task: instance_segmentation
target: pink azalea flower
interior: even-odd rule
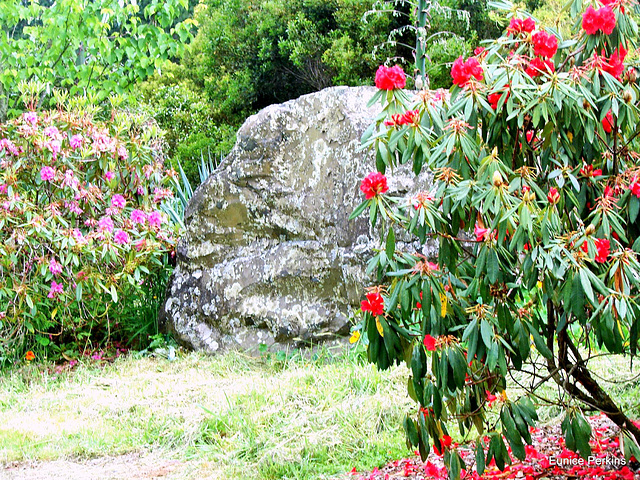
[[[56,261],[55,259],[51,259],[51,260],[49,264],[49,268],[50,272],[54,275],[59,275],[63,270],[63,266]]]
[[[124,208],[126,204],[126,200],[125,199],[122,195],[118,194],[114,195],[111,200],[111,205],[116,208],[120,208],[120,209]]]
[[[115,173],[110,171],[106,171],[108,172],[105,172],[104,177],[107,181],[111,181],[114,177],[115,179]]]
[[[71,137],[70,141],[70,145],[72,149],[76,149],[80,147],[81,147],[84,142],[84,138],[81,134],[76,134]]]
[[[157,227],[159,228],[163,222],[163,218],[161,213],[157,211],[154,211],[149,214],[147,218],[151,226]]]
[[[50,126],[45,128],[43,133],[48,137],[53,140],[60,140],[60,133],[56,126]]]
[[[127,232],[126,232],[122,230],[118,230],[115,235],[114,238],[115,242],[122,245],[127,244],[130,242],[130,238]]]
[[[126,161],[129,157],[129,155],[126,148],[124,146],[120,146],[117,151],[119,156],[120,160]]]
[[[75,229],[71,232],[74,238],[78,244],[85,244],[87,241],[83,234],[82,233],[79,229]]]
[[[110,233],[112,233],[114,228],[114,226],[113,222],[111,218],[107,216],[105,216],[100,219],[98,223],[98,229],[101,233],[106,231]]]
[[[41,179],[43,181],[50,181],[54,179],[55,177],[55,171],[52,167],[48,166],[43,166],[40,173]]]
[[[146,214],[142,211],[138,209],[136,209],[131,212],[130,218],[132,222],[139,224],[143,224],[146,222],[147,218]]]
[[[63,286],[62,284],[58,284],[57,282],[53,281],[52,281],[50,289],[50,291],[48,294],[48,298],[52,299],[57,297],[60,294],[64,293]]]
[[[37,124],[38,120],[38,116],[36,112],[30,112],[32,111],[24,113],[22,117],[25,122],[30,124],[34,126]]]

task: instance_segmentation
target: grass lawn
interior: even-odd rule
[[[107,366],[79,365],[73,371],[55,375],[33,365],[5,373],[0,379],[0,463],[110,456],[139,451],[185,462],[181,472],[172,478],[301,479],[330,478],[356,467],[361,471],[407,455],[401,423],[411,403],[406,394],[406,372],[402,367],[380,372],[340,346],[340,351],[321,350],[311,358],[294,355],[282,361],[275,357],[251,358],[235,352],[213,358],[191,353],[170,362],[163,359],[124,357]]]
[[[215,357],[208,357],[195,353],[180,355],[173,363],[161,358],[122,357],[108,365],[80,364],[72,371],[55,374],[40,365],[29,365],[0,375],[0,461],[5,467],[38,462],[38,470],[66,459],[115,459],[102,461],[104,465],[113,464],[117,458],[139,464],[141,458],[172,466],[162,475],[135,478],[313,479],[342,477],[355,466],[360,471],[370,470],[391,460],[411,456],[405,446],[401,423],[405,413],[415,410],[406,393],[407,370],[401,366],[381,373],[352,350],[337,347],[333,350],[323,349],[312,355],[296,353],[285,358],[275,355],[253,358],[234,352]],[[602,357],[595,360],[595,371],[629,414],[638,418],[639,383],[615,383],[633,374],[628,372],[629,360],[621,357]],[[547,407],[540,410],[542,422],[559,421],[560,409]],[[551,382],[539,390],[542,397],[557,398],[559,393]],[[526,375],[518,375],[518,381],[529,382]],[[510,396],[519,393],[515,389],[507,392]]]

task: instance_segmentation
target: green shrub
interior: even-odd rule
[[[167,154],[171,159],[175,169],[180,162],[191,184],[198,184],[199,180],[198,167],[203,156],[218,158],[225,156],[231,149],[235,141],[235,133],[239,127],[237,123],[232,124],[224,123],[224,116],[221,112],[224,106],[211,101],[198,87],[184,78],[186,74],[183,67],[167,62],[164,75],[152,77],[149,81],[142,83],[140,87],[140,101],[145,109],[158,123],[166,133],[164,137],[167,143]]]
[[[416,403],[415,413],[404,420],[408,446],[416,446],[424,460],[432,449],[444,457],[451,480],[459,479],[462,469],[469,470],[452,441],[453,428],[476,441],[476,467],[479,475],[493,462],[501,469],[516,458],[524,462],[537,418],[535,400],[548,401],[539,389],[550,381],[563,394],[556,404],[565,412],[561,427],[566,447],[586,460],[591,453],[591,428],[582,410],[598,409],[619,427],[624,456],[640,458],[640,429],[601,383],[595,358],[604,354],[637,357],[640,344],[640,165],[640,90],[638,86],[638,61],[625,55],[639,46],[637,16],[628,4],[585,6],[578,0],[569,5],[574,20],[569,38],[543,26],[508,2],[499,2],[510,21],[505,33],[468,58],[458,57],[450,72],[455,85],[450,93],[424,91],[415,97],[403,90],[404,81],[396,70],[381,68],[377,91],[370,104],[380,103],[383,111],[363,137],[363,144],[375,150],[377,172],[369,173],[360,186],[366,198],[352,216],[365,213],[380,234],[379,247],[367,265],[379,284],[369,288],[362,303],[363,321],[359,332],[368,341],[368,359],[382,369],[404,362],[410,370],[408,393]],[[416,175],[427,168],[433,175],[433,184],[407,201],[390,189],[386,178],[401,162],[411,166]],[[430,240],[438,243],[437,264],[425,257],[423,246]],[[536,381],[519,384],[514,372],[534,373]],[[512,381],[521,389],[511,397],[504,392]],[[405,243],[409,234],[416,243]]]

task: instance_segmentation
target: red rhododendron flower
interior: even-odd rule
[[[380,194],[384,193],[388,191],[387,178],[382,174],[378,172],[372,172],[363,179],[361,184],[360,189],[365,195],[365,199],[370,199]]]
[[[452,438],[448,435],[443,435],[443,436],[440,440],[443,449],[442,453],[439,449],[438,446],[434,444],[434,451],[438,456],[442,456],[444,452],[444,450],[448,449],[451,446],[452,442]]]
[[[526,135],[526,139],[528,143],[531,143],[534,138],[534,131],[532,130],[528,130],[525,135]],[[524,190],[525,186],[524,188],[523,186],[523,192]],[[525,188],[529,188],[531,187],[527,187]]]
[[[613,11],[610,6],[606,5],[596,10],[591,6],[588,7],[583,15],[582,26],[586,33],[590,35],[596,34],[600,30],[606,35],[610,35],[615,27],[616,21],[615,13]]]
[[[469,82],[472,76],[478,81],[482,80],[484,73],[477,58],[471,57],[464,62],[462,55],[459,58],[455,60],[451,70],[451,75],[453,79],[453,83],[461,87],[463,87]]]
[[[637,177],[633,177],[632,181],[629,188],[630,188],[632,194],[639,198],[640,198],[640,184],[638,181]]]
[[[536,56],[549,57],[549,58],[554,56],[556,52],[558,47],[557,38],[553,35],[549,34],[544,31],[540,31],[532,34],[532,39],[534,47],[534,53]]]
[[[440,473],[440,469],[435,465],[429,461],[425,464],[425,473],[429,476],[434,478],[438,478],[441,476]]]
[[[595,260],[599,263],[605,263],[610,253],[610,241],[607,239],[595,239],[595,245],[597,250],[597,254]]]
[[[487,98],[493,110],[497,110],[497,106],[500,99],[502,95],[499,93],[492,93],[494,94],[489,94]]]
[[[406,76],[402,68],[397,65],[392,67],[388,67],[381,65],[378,69],[375,76],[375,83],[376,87],[382,90],[391,90],[404,88],[406,84]]]
[[[486,398],[488,407],[490,408],[497,399],[498,397],[490,392],[488,391],[486,391]]]
[[[384,300],[380,294],[376,292],[370,292],[366,294],[367,300],[361,302],[361,308],[363,312],[370,312],[374,316],[382,315],[384,311]]]
[[[622,74],[624,71],[624,66],[623,62],[628,52],[621,43],[618,48],[613,53],[609,58],[607,62],[603,65],[602,69],[610,74],[619,80],[621,79]]]
[[[478,57],[482,57],[486,55],[486,48],[479,46],[474,49],[474,56]]]
[[[507,27],[507,32],[516,34],[517,33],[525,32],[528,33],[532,32],[535,28],[535,21],[530,17],[523,19],[512,18],[510,22],[508,29]]]
[[[601,176],[602,174],[602,169],[594,169],[593,164],[588,164],[590,165],[586,165],[580,169],[580,175],[584,176],[585,177],[590,177]]]
[[[556,204],[558,203],[560,199],[560,195],[558,191],[555,187],[551,187],[548,193],[547,198],[550,204]]]
[[[483,241],[489,237],[489,229],[485,228],[481,228],[480,226],[476,224],[474,230],[474,236],[475,234],[477,242]]]
[[[611,133],[613,129],[614,122],[613,118],[612,113],[611,111],[608,111],[605,117],[602,121],[602,126],[606,133]]]
[[[548,59],[543,59],[538,57],[534,57],[525,71],[526,73],[533,78],[542,75],[543,72],[551,73],[555,72],[555,66],[553,62]]]
[[[400,114],[394,114],[391,116],[391,120],[385,120],[384,123],[385,126],[401,126],[405,124],[404,119],[404,115]]]
[[[620,8],[621,13],[625,14],[625,8],[623,4],[623,0],[599,0],[601,4],[606,5],[612,8],[612,9],[618,7]]]
[[[492,109],[497,110],[498,104],[503,94],[502,92],[497,92],[495,93],[489,94],[487,98],[492,108]],[[510,95],[509,87],[508,85],[504,87],[503,87],[505,91],[505,97],[504,101],[506,102]]]
[[[586,241],[585,240],[581,246],[581,250],[586,254],[588,254],[588,242]]]
[[[435,351],[436,349],[436,339],[432,336],[427,334],[424,338],[423,343],[427,351]]]

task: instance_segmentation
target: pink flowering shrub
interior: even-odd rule
[[[0,334],[5,350],[31,336],[45,339],[44,344],[73,340],[80,331],[87,331],[92,334],[118,333],[118,312],[139,300],[139,294],[157,274],[165,269],[168,254],[173,250],[176,232],[161,209],[161,204],[173,194],[167,187],[174,172],[165,168],[154,129],[137,125],[128,117],[116,115],[116,121],[103,123],[62,111],[50,112],[27,112],[18,118],[0,126]]]

